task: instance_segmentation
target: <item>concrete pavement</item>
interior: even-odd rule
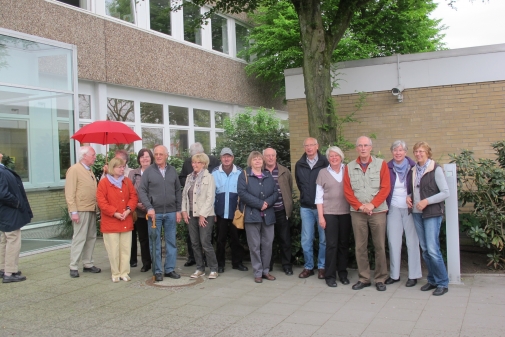
[[[426,281],[421,280],[415,288],[405,288],[406,274],[401,274],[402,282],[389,285],[385,292],[377,292],[374,286],[355,292],[350,286],[357,281],[357,271],[350,270],[351,285],[331,288],[314,276],[301,280],[296,276],[302,268],[294,268],[295,275],[287,276],[277,268],[271,272],[278,280],[254,284],[252,273],[233,270],[228,264],[225,272],[215,280],[207,280],[191,286],[169,288],[153,287],[146,284],[152,273],[140,273],[140,266],[131,270],[131,282],[112,283],[108,259],[102,240],[98,240],[95,250],[95,264],[103,270],[100,274],[82,273],[76,280],[69,277],[69,248],[28,256],[20,258],[20,268],[28,281],[0,285],[0,336],[235,336],[239,337],[260,336],[434,336],[505,336],[505,276],[487,275],[463,275],[464,285],[450,285],[447,295],[436,297],[419,289]],[[194,271],[193,267],[185,268],[179,259],[177,271],[187,277]]]

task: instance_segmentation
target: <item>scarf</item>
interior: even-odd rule
[[[186,184],[187,184],[191,187],[191,186],[195,185],[194,187],[196,190],[196,194],[199,195],[200,193],[201,185],[205,169],[203,169],[198,173],[196,173],[194,172],[187,177]]]
[[[108,174],[107,173],[107,177],[110,182],[114,185],[120,189],[122,188],[122,184],[124,177],[124,175],[121,176],[117,179],[115,179],[112,175]]]
[[[419,166],[419,164],[416,164],[416,173],[417,171],[415,185],[417,187],[419,187],[420,183],[420,181],[426,170],[431,161],[429,158],[423,166]]]
[[[405,184],[407,174],[410,168],[409,162],[405,157],[401,164],[397,164],[393,159],[393,168],[396,173],[398,176],[401,183]]]

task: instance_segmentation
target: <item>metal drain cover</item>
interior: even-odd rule
[[[189,287],[197,285],[202,283],[206,281],[208,277],[200,277],[196,279],[190,278],[190,274],[186,274],[180,273],[181,277],[178,279],[173,279],[168,277],[164,277],[163,281],[157,282],[154,281],[154,277],[151,277],[144,282],[148,286],[158,287],[165,288],[174,288]]]

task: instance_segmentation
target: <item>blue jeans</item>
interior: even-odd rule
[[[315,226],[317,226],[319,234],[319,240],[318,265],[318,269],[325,269],[325,264],[326,242],[324,229],[319,226],[317,209],[313,209],[301,207],[300,210],[300,214],[302,223],[301,244],[303,251],[305,263],[304,269],[314,270],[313,249],[313,243],[315,235]]]
[[[444,287],[448,287],[449,280],[447,272],[440,249],[439,235],[441,226],[442,216],[434,217],[423,219],[421,213],[413,213],[414,222],[422,251],[422,255],[428,269],[427,281],[433,285]]]
[[[166,253],[164,272],[167,273],[172,272],[175,268],[177,254],[176,239],[176,212],[169,213],[161,214],[156,213],[155,217],[156,221],[156,243],[155,241],[156,249],[156,255],[155,259],[156,265],[154,270],[156,275],[163,273],[161,266],[162,261],[161,240],[161,230],[163,226],[164,234]],[[152,256],[152,241],[151,236],[153,229],[151,228],[152,224],[152,220],[150,217],[148,221],[149,239],[149,247]],[[153,260],[155,258],[151,256]]]

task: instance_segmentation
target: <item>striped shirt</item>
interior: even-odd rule
[[[271,172],[273,178],[274,178],[278,192],[278,197],[276,201],[273,206],[275,212],[276,211],[280,211],[285,209],[284,206],[282,194],[278,181],[279,171],[277,164],[274,169]]]

